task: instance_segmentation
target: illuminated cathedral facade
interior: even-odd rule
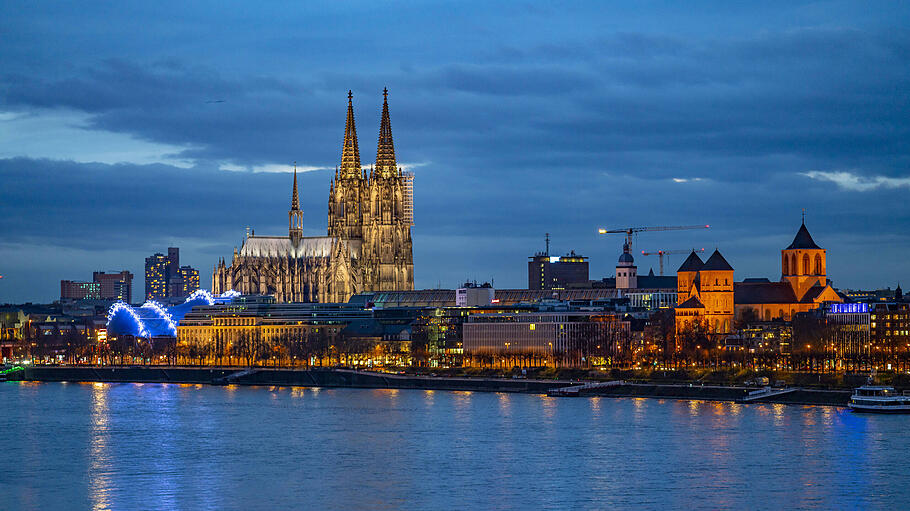
[[[229,264],[223,258],[214,266],[212,288],[216,295],[232,289],[243,294],[272,294],[278,302],[346,302],[352,295],[366,291],[413,290],[413,264],[411,231],[413,212],[410,178],[397,165],[392,135],[387,96],[385,89],[376,160],[368,175],[361,164],[350,90],[341,161],[329,188],[327,236],[303,237],[303,212],[300,208],[295,167],[288,221],[288,236],[247,236],[238,252],[236,248]]]

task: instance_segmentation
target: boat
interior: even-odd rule
[[[910,394],[900,394],[892,387],[888,386],[874,385],[873,378],[871,375],[866,385],[856,388],[848,403],[849,408],[855,412],[886,413],[910,413]]]

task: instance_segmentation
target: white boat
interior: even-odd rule
[[[900,395],[893,387],[872,385],[871,382],[854,390],[854,394],[851,396],[848,406],[855,412],[890,413],[910,413],[910,395]]]

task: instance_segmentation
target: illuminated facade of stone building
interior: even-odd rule
[[[816,244],[803,223],[791,244],[781,251],[781,277],[779,282],[772,282],[768,279],[749,279],[734,283],[732,266],[717,251],[705,262],[693,251],[677,271],[678,303],[676,310],[676,321],[677,333],[693,322],[707,322],[709,332],[724,334],[731,333],[734,319],[748,318],[767,321],[778,319],[789,321],[795,314],[816,309],[824,303],[843,302],[842,298],[831,286],[826,273],[826,251]]]
[[[709,259],[705,262],[693,251],[677,271],[677,294],[676,321],[677,333],[693,322],[706,322],[709,331],[715,333],[730,333],[734,314],[734,269],[716,249]]]
[[[329,189],[327,236],[303,237],[303,212],[300,208],[295,168],[287,236],[248,236],[228,264],[222,259],[214,268],[212,290],[217,294],[232,289],[244,294],[266,294],[275,296],[277,302],[345,302],[354,294],[366,291],[413,290],[413,267],[411,229],[413,220],[409,178],[397,165],[392,135],[386,90],[384,99],[376,161],[368,176],[361,166],[352,101],[350,91],[341,162]]]

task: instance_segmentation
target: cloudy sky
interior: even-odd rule
[[[908,280],[910,151],[910,8],[904,2],[599,2],[547,5],[543,2],[484,2],[263,2],[2,2],[0,14],[0,302],[50,301],[59,295],[59,279],[90,280],[92,270],[133,270],[136,299],[143,292],[143,257],[179,245],[184,263],[198,267],[207,286],[216,259],[229,256],[248,226],[260,234],[286,234],[292,161],[300,166],[307,235],[325,234],[328,181],[340,159],[347,91],[353,89],[363,163],[374,159],[383,89],[387,85],[398,160],[415,171],[414,259],[417,288],[451,287],[466,279],[495,280],[496,287],[527,286],[527,256],[543,248],[544,232],[551,232],[553,252],[574,250],[591,258],[591,278],[611,276],[623,238],[596,236],[597,227],[711,224],[711,230],[641,234],[634,249],[641,273],[657,265],[656,258],[640,256],[641,249],[720,248],[740,277],[779,277],[779,252],[795,235],[803,207],[812,236],[828,251],[829,274],[838,288],[882,287]]]

